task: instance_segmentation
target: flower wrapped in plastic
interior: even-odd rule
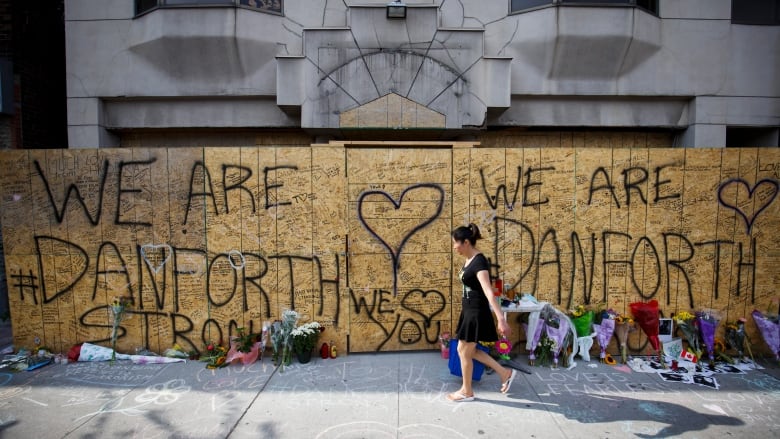
[[[594,324],[593,327],[596,333],[596,337],[599,344],[600,350],[599,358],[601,362],[605,362],[607,355],[606,350],[615,332],[615,318],[617,317],[617,313],[611,309],[601,312],[601,320],[598,324]]]
[[[537,352],[545,327],[545,320],[544,316],[547,312],[547,306],[541,311],[521,315],[528,320],[522,323],[523,328],[527,338],[526,348],[529,352],[529,365],[534,366],[538,357]],[[549,307],[549,311],[553,311],[553,307]]]
[[[450,351],[450,347],[451,335],[449,331],[445,331],[440,334],[439,338],[441,357],[444,359],[449,359]]]
[[[698,311],[696,314],[696,319],[698,324],[702,342],[703,342],[707,350],[710,366],[714,366],[715,350],[715,333],[720,319],[711,311]]]
[[[591,326],[593,324],[595,313],[591,310],[587,310],[584,305],[579,305],[571,311],[571,320],[577,334],[577,337],[584,337],[592,335]]]
[[[295,329],[299,316],[297,312],[293,310],[284,310],[281,321],[275,321],[271,328],[271,338],[273,350],[273,357],[274,363],[280,366],[280,370],[283,371],[285,366],[291,364],[293,348],[292,331]]]
[[[762,337],[774,355],[776,361],[780,361],[780,321],[777,317],[771,318],[765,315],[758,310],[754,310],[751,314],[757,327],[762,336]]]
[[[253,363],[261,356],[260,352],[263,345],[262,340],[262,333],[255,334],[247,332],[245,327],[238,327],[236,336],[231,337],[230,342],[230,348],[226,357],[226,363],[231,363],[237,360],[246,365]]]
[[[658,304],[657,300],[652,300],[648,302],[634,302],[629,305],[634,318],[639,326],[648,338],[654,351],[656,352],[659,361],[666,369],[666,364],[661,355],[660,349],[659,330],[659,323],[660,325]]]
[[[688,344],[688,350],[692,352],[697,358],[701,358],[702,352],[699,335],[698,322],[694,315],[684,311],[675,315],[674,318],[678,328],[682,331],[685,338]]]
[[[627,341],[629,333],[635,330],[635,322],[631,317],[625,316],[617,316],[615,319],[615,334],[618,339],[620,347],[622,365],[627,363]]]
[[[451,336],[450,332],[446,331],[445,331],[441,333],[439,337],[440,347],[442,350],[447,349],[449,349],[450,344]]]
[[[725,338],[728,343],[737,353],[737,358],[741,360],[744,356],[745,337],[746,337],[744,325],[747,319],[743,318],[739,318],[736,322],[730,322],[726,324]]]
[[[560,353],[566,345],[566,337],[570,329],[568,320],[556,314],[553,314],[546,319],[545,325],[547,338],[553,342],[553,346],[552,350],[553,354],[553,367],[557,368],[558,364],[558,360]]]

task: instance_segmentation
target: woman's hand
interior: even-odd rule
[[[511,329],[508,323],[505,318],[504,319],[502,314],[501,316],[498,320],[498,328],[499,334],[503,336],[508,337],[511,335]]]

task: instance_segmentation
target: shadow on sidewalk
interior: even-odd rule
[[[683,405],[664,401],[646,400],[609,395],[595,395],[583,394],[579,397],[573,398],[569,396],[560,400],[560,403],[539,401],[507,402],[493,401],[494,403],[509,406],[558,413],[570,420],[585,424],[612,423],[623,423],[623,428],[641,438],[657,438],[676,437],[692,431],[703,431],[712,425],[731,426],[741,426],[746,424],[741,420],[730,416],[714,414],[702,414]],[[667,425],[653,434],[643,434],[636,430],[647,430],[646,422],[653,422]],[[645,425],[632,426],[633,422]]]

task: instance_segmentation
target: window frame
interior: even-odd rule
[[[630,7],[639,9],[655,16],[659,16],[659,0],[605,0],[601,1],[597,0],[547,0],[542,4],[525,8],[513,10],[512,5],[512,0],[508,2],[509,11],[509,15],[524,13],[551,7],[569,6],[572,7],[616,7],[625,8]],[[638,3],[644,1],[654,3],[654,8],[648,8]]]
[[[173,4],[167,4],[167,0],[134,0],[135,18],[157,10],[164,9],[199,8],[236,8],[245,9],[268,14],[275,15],[284,16],[284,0],[278,0],[280,5],[279,11],[264,8],[241,3],[243,0],[188,0],[193,3]],[[147,7],[141,11],[139,5],[145,3],[154,3],[154,5]],[[178,0],[182,2],[187,0]]]

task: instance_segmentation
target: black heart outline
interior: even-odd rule
[[[439,290],[428,290],[424,291],[421,289],[417,288],[411,290],[401,299],[400,303],[405,309],[422,317],[426,328],[430,328],[432,319],[446,309],[446,298]],[[438,295],[442,300],[441,307],[429,316],[413,308],[406,305],[406,301],[408,297],[416,293],[420,293],[423,301],[430,294]]]
[[[373,235],[390,253],[393,263],[393,295],[397,297],[397,274],[399,266],[400,255],[407,241],[417,232],[434,221],[441,213],[443,209],[445,192],[443,188],[433,183],[420,183],[408,187],[402,191],[398,198],[398,202],[390,195],[383,191],[374,190],[364,191],[358,198],[358,216],[361,223],[371,235]],[[363,201],[367,196],[374,195],[380,195],[388,199],[393,205],[395,210],[399,209],[404,197],[408,191],[422,188],[430,188],[438,191],[440,195],[435,213],[427,219],[413,228],[402,240],[397,249],[395,249],[391,246],[373,229],[368,224],[365,220],[362,214]]]
[[[749,183],[745,180],[741,178],[736,178],[722,182],[718,189],[718,200],[723,206],[732,209],[742,217],[746,224],[746,234],[750,234],[751,229],[754,222],[760,213],[764,210],[774,201],[778,194],[778,190],[780,189],[780,183],[772,179],[764,179],[760,180],[751,188]],[[775,190],[773,196],[767,199],[759,209],[755,211],[750,219],[738,206],[735,206],[725,201],[722,196],[723,190],[728,186],[732,184],[741,184],[745,186],[748,192],[748,199],[752,198],[753,194],[758,187],[766,183],[773,185]]]

